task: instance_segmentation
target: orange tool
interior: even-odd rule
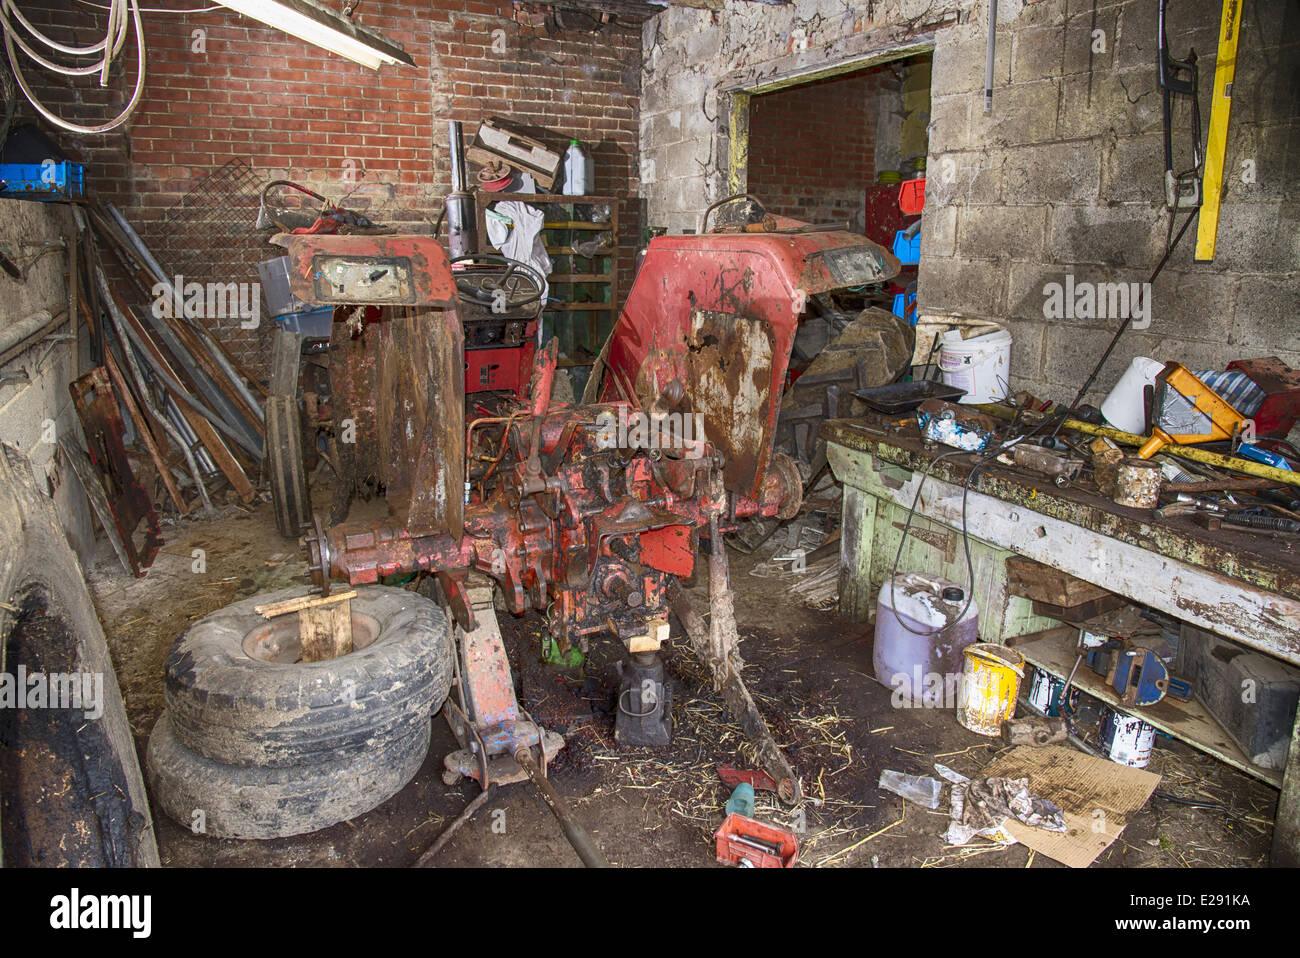
[[[1139,458],[1150,459],[1165,446],[1172,444],[1186,445],[1234,438],[1246,419],[1232,406],[1202,382],[1186,366],[1170,361],[1156,378],[1152,415],[1153,428],[1151,436],[1138,452]]]

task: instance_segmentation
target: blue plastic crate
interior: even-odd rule
[[[276,317],[274,321],[285,330],[302,335],[305,339],[329,339],[334,311],[334,306],[324,306],[298,312],[292,312]]]
[[[919,230],[915,237],[910,240],[905,237],[904,231],[898,231],[895,236],[893,247],[893,252],[903,265],[914,265],[919,263],[920,241]]]
[[[50,201],[82,198],[85,194],[84,166],[70,161],[58,163],[40,164],[0,164],[0,197]]]
[[[914,304],[916,299],[916,293],[907,294],[901,293],[894,296],[892,313],[902,319],[908,319],[905,310]],[[911,325],[915,325],[917,316],[914,311],[909,321]]]

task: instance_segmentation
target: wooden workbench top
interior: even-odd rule
[[[1207,531],[1186,516],[1156,519],[1151,511],[1124,507],[1101,495],[1090,480],[1060,488],[1049,478],[1016,466],[993,463],[983,468],[971,485],[971,489],[1104,535],[1292,599],[1300,599],[1300,536],[1240,530]],[[924,443],[917,432],[888,432],[880,419],[835,419],[822,424],[819,435],[829,442],[872,455],[880,461],[917,472],[923,472],[939,454],[954,451],[950,447]],[[965,481],[978,457],[964,453],[937,462],[930,471],[931,477],[960,486]]]

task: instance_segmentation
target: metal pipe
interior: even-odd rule
[[[448,249],[452,259],[471,255],[478,252],[477,218],[474,196],[468,190],[461,125],[460,121],[448,121],[452,192],[445,197],[443,213],[446,217],[448,230]]]
[[[991,114],[993,89],[995,50],[995,35],[997,19],[997,0],[989,0],[989,14],[987,32],[985,82],[984,97],[984,114]]]
[[[1200,449],[1193,446],[1172,444],[1163,446],[1159,452],[1282,483],[1300,486],[1300,472],[1279,469],[1268,465]],[[1061,428],[1076,430],[1087,434],[1104,437],[1125,445],[1140,446],[1149,441],[1150,436],[1143,436],[1067,418],[1061,424]],[[1005,420],[1011,419],[1014,413],[1002,406],[993,404],[978,404],[973,408]]]
[[[214,515],[214,509],[191,449],[186,444],[174,425],[154,406],[142,373],[132,351],[131,341],[127,334],[128,323],[121,313],[111,293],[109,285],[101,267],[96,265],[94,269],[95,277],[112,323],[115,328],[128,369],[140,394],[141,403],[169,436],[181,449],[207,515]]]
[[[451,182],[453,191],[458,192],[466,192],[468,187],[465,174],[465,159],[461,121],[448,121]]]
[[[572,811],[555,790],[546,776],[542,774],[529,747],[523,747],[516,751],[514,758],[540,792],[545,802],[560,823],[565,836],[585,865],[591,868],[607,868],[612,867],[591,836],[573,815]]]

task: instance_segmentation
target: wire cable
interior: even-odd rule
[[[146,48],[140,13],[139,0],[110,0],[104,39],[97,43],[81,47],[64,44],[47,37],[24,16],[14,0],[0,0],[0,25],[3,29],[5,48],[14,77],[25,96],[41,116],[58,127],[73,133],[86,135],[108,132],[125,123],[139,104],[143,91],[146,73]],[[107,86],[111,65],[121,52],[133,33],[137,50],[137,65],[134,89],[125,107],[111,121],[96,125],[82,125],[65,120],[43,104],[32,90],[22,70],[15,47],[42,67],[60,75],[74,77],[99,74],[101,88]],[[96,63],[78,66],[58,63],[43,56],[24,39],[19,30],[19,25],[48,49],[74,57],[100,56]]]

